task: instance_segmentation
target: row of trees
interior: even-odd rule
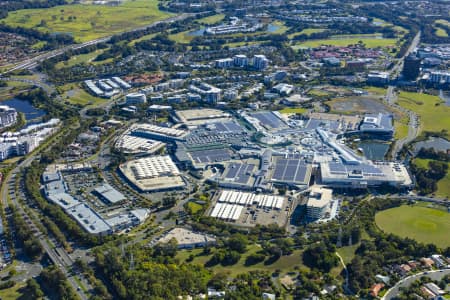
[[[21,216],[17,211],[12,211],[12,220],[14,225],[16,238],[19,244],[24,250],[27,256],[33,260],[37,260],[41,257],[43,253],[43,249],[39,241],[33,234],[26,222],[25,222]]]

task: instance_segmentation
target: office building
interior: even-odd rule
[[[263,70],[267,68],[269,63],[269,60],[267,59],[265,55],[255,55],[253,58],[253,67],[257,69],[258,70]]]
[[[126,105],[139,105],[144,104],[147,102],[146,95],[142,93],[131,93],[126,95]]]
[[[10,107],[6,105],[0,105],[0,128],[4,128],[12,125],[16,123],[17,121],[17,111],[13,108]]]
[[[405,79],[410,80],[415,80],[418,76],[420,72],[420,69],[421,59],[417,57],[414,55],[408,55],[405,59],[402,73]]]

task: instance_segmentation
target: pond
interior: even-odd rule
[[[190,31],[187,35],[192,36],[203,36],[204,32],[205,32],[205,28],[201,28],[199,29],[194,31]]]
[[[280,27],[280,26],[273,24],[268,24],[267,28],[267,32],[268,32],[272,33],[277,31]]]
[[[15,98],[11,98],[13,99],[6,100],[1,102],[2,105],[7,105],[11,107],[16,109],[17,111],[22,113],[25,115],[26,123],[29,124],[39,120],[41,118],[47,114],[44,110],[38,109],[31,105],[28,101],[22,100]]]
[[[389,149],[389,143],[386,143],[374,141],[362,141],[358,144],[358,148],[361,148],[363,152],[365,157],[370,160],[384,160],[386,154]]]
[[[448,152],[446,151],[450,149],[450,142],[445,139],[437,137],[431,137],[424,141],[418,142],[414,145],[414,150],[416,153],[422,148],[433,148],[437,151]]]

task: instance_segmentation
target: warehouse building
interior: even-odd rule
[[[157,240],[154,241],[154,243],[167,243],[174,239],[176,240],[179,249],[190,249],[203,247],[207,246],[211,246],[216,244],[216,238],[212,236],[202,233],[196,232],[183,228],[174,228],[165,234]]]
[[[190,110],[184,110],[176,111],[174,117],[178,122],[183,124],[188,127],[195,127],[209,123],[227,121],[231,120],[231,114],[215,109],[192,109]]]
[[[288,214],[288,209],[289,205],[286,197],[278,195],[266,194],[259,194],[251,192],[246,192],[231,190],[222,190],[214,196],[215,203],[209,213],[210,216],[214,218],[244,226],[253,226],[257,224],[262,224],[267,225],[273,223],[277,223],[278,225],[282,225],[286,222]]]
[[[134,124],[130,129],[129,133],[130,135],[149,139],[153,139],[158,141],[169,142],[176,141],[180,141],[184,140],[188,132],[183,130],[167,127],[163,127],[150,124]]]
[[[125,200],[127,200],[125,196],[110,185],[108,184],[104,184],[100,186],[95,188],[93,192],[95,194],[103,201],[108,204],[116,204]]]
[[[120,136],[116,142],[115,147],[120,151],[126,153],[131,153],[135,154],[142,153],[152,154],[164,147],[165,145],[164,143],[154,140],[146,138],[134,136],[127,134],[123,134],[125,135]]]
[[[119,168],[123,175],[135,186],[140,190],[144,192],[153,192],[160,191],[183,188],[185,183],[178,168],[169,156],[153,156],[127,162],[119,166]]]

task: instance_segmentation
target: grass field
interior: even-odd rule
[[[450,130],[450,118],[448,117],[450,114],[450,107],[445,105],[441,99],[437,96],[417,93],[405,92],[399,92],[398,103],[399,105],[415,112],[420,116],[420,127],[422,131],[440,132],[444,129],[448,131],[447,138],[449,138]]]
[[[203,208],[203,206],[194,202],[188,202],[187,205],[190,209],[193,214],[197,213],[199,211]]]
[[[85,54],[76,55],[71,57],[68,61],[58,62],[55,67],[57,68],[70,67],[77,64],[90,62],[94,59],[100,54],[104,52],[106,50],[99,50],[101,49]]]
[[[307,94],[308,95],[321,97],[322,96],[329,96],[330,94],[329,92],[322,90],[316,89],[312,89],[308,91]]]
[[[93,106],[101,104],[107,101],[109,101],[108,100],[92,96],[83,89],[77,85],[75,84],[69,84],[62,87],[64,91],[63,96],[62,94],[63,99],[68,101],[72,104],[76,104],[86,106],[86,105]]]
[[[420,206],[410,206],[404,205],[399,207],[390,209],[377,213],[375,217],[376,223],[383,231],[395,234],[404,237],[408,237],[424,243],[433,243],[440,247],[444,248],[450,246],[450,237],[448,233],[450,232],[450,213],[441,210]]]
[[[216,14],[218,15],[214,15],[199,19],[196,21],[199,23],[208,25],[217,23],[221,21],[225,18],[225,15],[223,14]]]
[[[250,245],[246,253],[241,255],[239,262],[231,266],[227,266],[217,265],[210,268],[216,272],[229,272],[231,276],[235,276],[238,274],[255,270],[265,270],[271,272],[275,271],[276,269],[280,269],[286,273],[295,269],[296,267],[307,270],[308,268],[302,264],[302,252],[299,250],[295,250],[292,255],[282,257],[272,263],[267,265],[263,262],[250,266],[246,266],[245,263],[246,258],[251,254],[261,250],[260,246],[256,245]],[[210,259],[211,255],[205,256],[198,256],[204,249],[195,249],[193,250],[183,250],[178,252],[176,258],[183,262],[192,254],[196,257],[191,263],[204,264]]]
[[[445,198],[449,197],[450,199],[450,171],[448,171],[445,177],[438,181],[437,184],[437,190],[435,193],[436,196]],[[414,164],[421,168],[428,169],[428,163],[433,160],[427,159],[415,158],[413,161]],[[450,163],[448,163],[448,166],[450,170]]]
[[[132,41],[127,44],[131,46],[132,46],[136,44],[138,42],[151,39],[157,35],[157,33],[151,33],[153,34],[149,34],[141,37],[141,38],[133,40]]]
[[[313,48],[318,47],[322,45],[343,46],[347,46],[353,44],[357,44],[360,40],[368,48],[375,48],[379,47],[383,48],[388,47],[395,47],[398,39],[391,38],[389,39],[374,37],[374,35],[354,35],[356,36],[348,35],[344,36],[334,36],[328,39],[312,40],[307,41],[298,44],[294,46],[293,45],[294,49],[303,48]]]
[[[192,35],[189,35],[189,33],[193,30],[187,30],[189,31],[184,31],[174,34],[170,34],[168,38],[178,43],[182,43],[187,44],[196,36]]]
[[[449,27],[450,27],[450,22],[446,20],[442,19],[438,19],[440,20],[436,20],[435,23],[441,24],[446,26]]]
[[[22,297],[25,296],[19,290],[26,285],[24,284],[26,283],[19,283],[17,284],[11,288],[2,290],[0,290],[0,298],[3,300],[14,300],[19,299],[22,295]]]
[[[299,32],[295,32],[291,34],[288,35],[288,38],[291,39],[295,37],[296,36],[303,34],[308,35],[308,36],[314,33],[318,33],[326,31],[328,29],[320,28],[306,28]]]
[[[441,37],[448,37],[448,35],[446,31],[444,29],[440,28],[436,28],[435,32],[436,36]]]
[[[387,89],[378,87],[368,86],[363,89],[372,94],[378,95],[382,97],[384,97],[386,94]]]
[[[394,138],[397,140],[407,137],[409,128],[407,120],[402,119],[400,120],[394,120],[394,127],[395,129]]]
[[[285,108],[279,111],[279,112],[283,114],[302,114],[306,112],[308,110],[304,108]]]
[[[71,33],[77,41],[82,42],[87,41],[132,29],[141,26],[147,25],[162,19],[168,18],[171,14],[158,10],[158,0],[129,0],[120,5],[115,7],[102,5],[94,5],[72,4],[43,9],[27,9],[10,12],[4,22],[9,25],[33,28],[47,32],[58,32]]]

